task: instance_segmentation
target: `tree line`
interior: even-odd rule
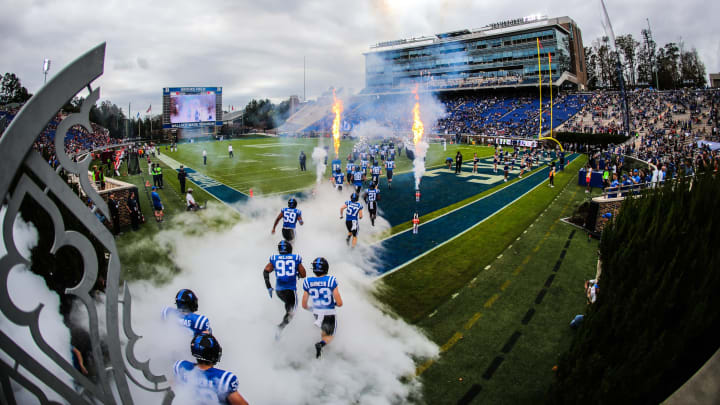
[[[90,121],[107,129],[113,138],[131,138],[160,139],[162,135],[162,116],[158,114],[144,117],[128,117],[123,109],[109,100],[104,100],[92,107],[90,113]],[[290,114],[290,98],[277,104],[273,103],[268,99],[253,99],[245,106],[241,121],[234,124],[233,128],[223,127],[221,133],[234,131],[236,133],[246,130],[258,129],[263,130],[275,128],[285,122]],[[32,97],[16,74],[10,72],[3,74],[0,91],[0,106],[16,105],[20,106]],[[62,110],[68,113],[79,113],[84,97],[75,97],[63,106]]]
[[[619,57],[623,78],[627,88],[651,87],[663,90],[687,87],[704,87],[707,83],[705,66],[695,48],[686,48],[684,42],[670,42],[659,48],[647,29],[642,29],[639,41],[630,34],[617,36],[614,48],[609,37],[604,36],[593,41],[590,46],[585,47],[585,54],[588,77],[588,86],[589,90],[604,89],[619,89],[619,80],[617,72],[617,61]]]

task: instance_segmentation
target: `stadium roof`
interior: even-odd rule
[[[222,121],[225,122],[229,122],[234,121],[238,119],[240,119],[244,112],[244,108],[243,110],[239,110],[228,112],[224,112],[223,114]]]
[[[413,37],[413,38],[381,42],[370,46],[370,51],[364,54],[400,49],[417,47],[447,42],[485,37],[489,37],[539,28],[551,26],[555,26],[567,32],[560,24],[575,22],[568,16],[549,18],[545,16],[536,15],[489,24],[481,28],[471,30],[467,29],[453,31],[432,36]]]

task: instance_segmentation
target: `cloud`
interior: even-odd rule
[[[144,58],[140,57],[138,57],[137,60],[137,64],[141,69],[145,70],[149,69],[150,66],[148,60]]]
[[[224,86],[224,104],[243,105],[252,98],[270,98],[277,101],[303,92],[303,56],[307,57],[307,96],[313,99],[332,86],[361,90],[364,85],[364,52],[373,44],[381,41],[426,35],[466,28],[478,28],[492,22],[539,13],[555,16],[568,15],[579,23],[586,45],[602,34],[599,3],[552,1],[542,4],[528,0],[518,0],[511,2],[406,0],[330,1],[298,2],[277,0],[261,2],[216,1],[208,2],[178,1],[171,7],[164,3],[129,0],[121,7],[111,2],[99,3],[88,0],[71,2],[5,2],[0,20],[0,47],[3,51],[3,70],[17,73],[32,93],[42,84],[41,63],[46,56],[54,61],[51,75],[93,46],[108,41],[106,71],[100,81],[102,96],[120,105],[161,105],[161,88],[173,85],[193,85]],[[718,28],[713,16],[720,14],[720,4],[695,0],[689,2],[639,0],[630,4],[609,0],[607,6],[617,35],[630,33],[639,38],[640,30],[646,27],[646,18],[650,18],[656,41],[661,45],[682,37],[688,48],[696,46],[709,72],[720,71],[720,60],[717,54]],[[128,70],[125,61],[137,61],[137,69]]]

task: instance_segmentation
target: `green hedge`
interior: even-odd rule
[[[551,388],[547,400],[551,404],[578,403],[612,403],[655,404],[663,401],[689,379],[712,355],[720,345],[714,330],[720,320],[720,233],[715,229],[720,220],[716,197],[720,194],[720,179],[707,176],[696,179],[690,191],[687,184],[679,184],[673,189],[670,185],[635,199],[626,199],[617,218],[607,226],[602,237],[600,251],[603,262],[598,301],[588,308],[584,325],[580,328],[570,349],[559,361],[556,381]]]
[[[609,144],[621,144],[629,139],[628,136],[616,134],[578,133],[574,132],[555,132],[554,137],[561,142],[586,144],[593,145],[600,145],[605,146]]]

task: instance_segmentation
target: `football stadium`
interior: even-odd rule
[[[187,52],[197,56],[164,71],[141,57],[127,63],[117,42],[97,42],[57,63],[44,59],[43,81],[27,90],[24,70],[4,74],[0,96],[1,213],[0,382],[3,403],[140,404],[529,404],[626,403],[708,404],[720,402],[720,348],[712,332],[720,320],[718,215],[720,148],[718,129],[720,90],[708,86],[704,64],[692,42],[655,44],[649,19],[640,19],[641,31],[615,36],[608,10],[620,17],[623,5],[599,3],[600,28],[584,24],[586,19],[536,14],[428,35],[388,38],[359,34],[365,45],[351,60],[363,61],[359,91],[337,85],[320,73],[322,89],[305,98],[306,67],[291,69],[302,81],[303,97],[276,98],[274,85],[239,87],[222,79],[221,69],[188,40]],[[143,97],[121,86],[156,68],[161,71],[150,96],[161,108],[131,106]],[[406,21],[387,3],[378,22]],[[271,35],[250,33],[244,46],[256,41],[272,49]],[[100,97],[107,87],[116,100],[129,100],[127,109]],[[303,13],[272,10],[273,21]],[[242,108],[231,104],[251,94]],[[198,75],[183,75],[200,63]],[[602,36],[588,42],[588,31]]]

